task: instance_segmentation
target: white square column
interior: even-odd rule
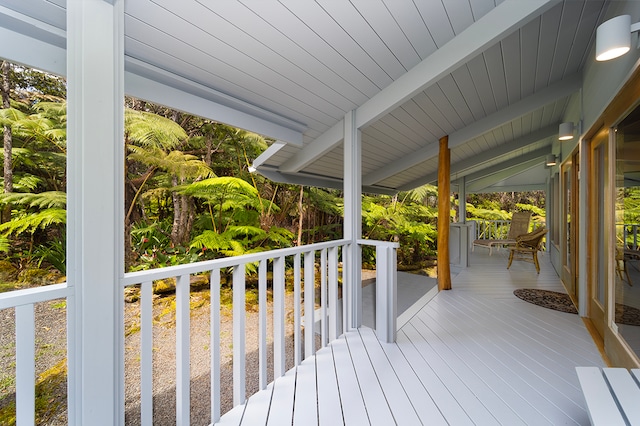
[[[344,231],[343,238],[351,241],[347,256],[348,261],[344,263],[348,266],[347,275],[348,279],[347,298],[349,309],[348,328],[352,329],[360,327],[362,319],[361,251],[357,241],[362,237],[362,184],[361,161],[361,132],[356,126],[355,111],[351,111],[345,115],[344,122]]]
[[[67,279],[73,293],[68,302],[69,368],[69,412],[71,424],[96,425],[115,425],[124,423],[123,404],[123,334],[121,328],[123,300],[119,282],[123,274],[123,252],[124,94],[124,0],[69,0],[66,5],[67,10],[68,160]]]

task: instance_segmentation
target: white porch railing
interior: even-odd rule
[[[475,239],[506,239],[508,234],[511,221],[509,220],[475,220],[476,224],[476,230]],[[545,224],[541,222],[531,222],[530,227],[532,231]]]
[[[30,425],[35,424],[35,373],[35,328],[34,305],[38,303],[61,299],[67,300],[67,307],[71,305],[68,300],[72,295],[67,283],[59,284],[0,293],[0,310],[15,309],[15,354],[16,366],[15,370],[16,404],[16,425]],[[68,332],[74,328],[68,314],[67,325]]]
[[[617,227],[619,231],[621,227],[621,241],[624,242],[625,248],[633,250],[639,250],[639,234],[640,224],[618,224]]]
[[[272,271],[273,311],[273,378],[284,376],[285,369],[285,263],[292,261],[294,272],[294,319],[294,366],[298,365],[316,352],[315,332],[305,333],[302,342],[302,330],[314,330],[315,313],[319,304],[320,343],[322,347],[339,336],[342,331],[349,328],[350,308],[347,287],[340,284],[340,279],[346,277],[350,262],[343,262],[342,276],[339,267],[352,243],[345,240],[335,241],[160,269],[126,274],[122,281],[123,287],[141,284],[141,351],[140,355],[141,375],[141,413],[143,425],[152,424],[153,409],[152,356],[152,281],[176,277],[176,415],[178,424],[189,424],[190,391],[189,296],[191,274],[210,273],[211,305],[210,353],[211,357],[211,422],[216,423],[221,416],[220,383],[220,275],[224,268],[232,268],[233,308],[233,406],[245,403],[246,356],[245,345],[245,269],[248,264],[258,264],[259,316],[259,389],[265,389],[267,385],[267,272],[269,263]],[[381,340],[395,339],[395,255],[396,243],[391,243],[360,240],[359,244],[375,245],[377,253],[377,333]],[[316,275],[320,272],[319,300],[316,300]],[[340,299],[339,286],[343,291]]]
[[[196,274],[209,273],[211,314],[210,333],[211,405],[211,423],[218,422],[221,414],[220,366],[221,362],[220,309],[221,270],[231,271],[233,302],[233,406],[245,403],[246,356],[245,349],[245,272],[248,265],[257,265],[258,276],[259,332],[259,389],[266,388],[269,368],[275,378],[285,375],[285,264],[293,264],[293,280],[294,366],[316,352],[316,338],[322,348],[338,337],[343,330],[352,328],[350,322],[352,305],[348,296],[357,292],[348,291],[349,283],[343,284],[351,263],[346,255],[351,247],[352,241],[341,240],[248,255],[125,274],[120,283],[124,299],[124,288],[132,286],[140,286],[140,399],[141,425],[153,424],[153,351],[153,285],[153,281],[176,278],[176,420],[178,424],[190,424],[190,277]],[[16,411],[18,424],[35,424],[35,334],[34,303],[66,298],[68,310],[72,309],[73,289],[64,284],[0,293],[0,310],[15,308],[16,338]],[[396,243],[359,240],[358,245],[375,245],[377,260],[376,331],[381,341],[395,340],[396,302]],[[273,290],[272,313],[273,335],[267,336],[267,294],[268,280]],[[273,342],[273,364],[267,366],[267,342],[270,336]],[[68,311],[67,338],[73,343],[73,316]],[[83,380],[68,380],[70,399],[75,392],[74,386]],[[118,350],[124,360],[125,336],[121,335]],[[68,400],[69,421],[73,419],[73,401]],[[319,313],[319,331],[315,327],[315,312]],[[68,352],[68,364],[75,354]],[[303,330],[317,330],[307,334]],[[273,275],[269,281],[268,270]],[[120,329],[124,330],[124,318]]]

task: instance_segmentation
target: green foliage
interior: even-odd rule
[[[178,151],[172,151],[168,153],[157,147],[140,147],[132,145],[128,147],[131,152],[128,156],[128,160],[133,160],[165,171],[176,176],[182,180],[186,178],[208,177],[214,175],[210,168],[195,156]]]
[[[434,242],[436,238],[436,230],[433,222],[437,213],[435,209],[421,204],[423,199],[418,197],[419,202],[415,202],[411,197],[405,197],[405,201],[401,203],[389,197],[363,197],[363,232],[366,238],[387,241],[397,241],[401,244],[398,253],[398,264],[411,265],[419,265],[435,253]],[[366,248],[363,253],[365,262],[373,262],[373,250]]]
[[[38,209],[64,209],[66,206],[66,193],[59,191],[46,191],[48,192],[34,193],[10,193],[0,194],[0,204],[4,205],[8,204],[17,205]]]
[[[483,208],[484,207],[476,207],[468,203],[467,204],[467,216],[469,220],[510,220],[512,214],[504,210]]]
[[[52,225],[64,225],[66,222],[66,209],[49,208],[45,210],[29,213],[22,212],[13,217],[11,221],[0,225],[0,233],[4,233],[6,235],[19,235],[28,232],[32,234],[38,229],[45,230]]]
[[[172,150],[178,147],[182,140],[186,139],[188,136],[184,129],[177,123],[164,117],[148,112],[135,110],[128,108],[125,111],[125,139],[130,142],[146,148],[157,148],[163,150]]]
[[[42,263],[47,263],[54,267],[63,274],[66,274],[66,249],[65,242],[60,240],[52,240],[44,244],[37,246],[34,250],[34,257],[39,258],[38,267],[42,267]]]

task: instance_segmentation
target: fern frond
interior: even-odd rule
[[[28,115],[19,110],[14,108],[7,108],[5,109],[0,109],[0,125],[5,126],[11,126],[15,122],[26,118]]]
[[[14,218],[10,221],[0,225],[0,232],[7,236],[12,234],[17,235],[27,232],[33,233],[38,229],[45,229],[53,224],[60,225],[66,223],[66,210],[62,209],[55,209],[51,208],[38,212],[24,215]]]
[[[128,140],[141,146],[162,148],[167,150],[176,148],[182,140],[186,139],[188,136],[184,129],[178,124],[171,120],[152,113],[130,109],[125,109],[125,130]]]
[[[16,204],[41,209],[64,209],[66,205],[66,201],[67,197],[65,192],[57,191],[46,191],[48,192],[36,193],[16,193],[18,192],[0,194],[0,203],[5,204]]]
[[[182,179],[204,177],[208,178],[215,175],[208,165],[193,155],[183,153],[180,151],[173,151],[168,154],[158,147],[140,147],[133,145],[129,145],[130,154],[128,155],[128,159],[140,162],[148,166],[152,166],[165,171]]]
[[[8,238],[4,237],[5,236],[0,236],[0,252],[8,253],[10,246]]]

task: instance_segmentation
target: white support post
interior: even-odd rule
[[[395,248],[387,244],[376,246],[376,333],[379,340],[385,342],[390,343],[395,342],[396,338],[397,318],[397,281],[396,258],[397,254]]]
[[[347,316],[348,329],[360,328],[362,316],[361,254],[360,256],[360,246],[355,242],[361,237],[362,229],[362,215],[361,208],[362,202],[361,143],[361,132],[356,126],[356,120],[355,111],[350,111],[345,115],[344,144],[344,238],[352,242],[349,246],[349,256],[342,256],[348,260],[348,274],[345,281],[349,304],[348,311],[343,313]]]
[[[464,176],[458,179],[458,199],[459,203],[458,216],[459,216],[458,221],[460,223],[466,223],[466,177]]]
[[[70,424],[124,424],[124,372],[123,291],[119,284],[123,272],[123,208],[124,172],[124,0],[71,0],[66,3],[67,19],[67,46],[68,116],[67,131],[68,207],[67,230],[68,285],[72,288],[73,316],[69,322],[69,374],[68,387]]]

